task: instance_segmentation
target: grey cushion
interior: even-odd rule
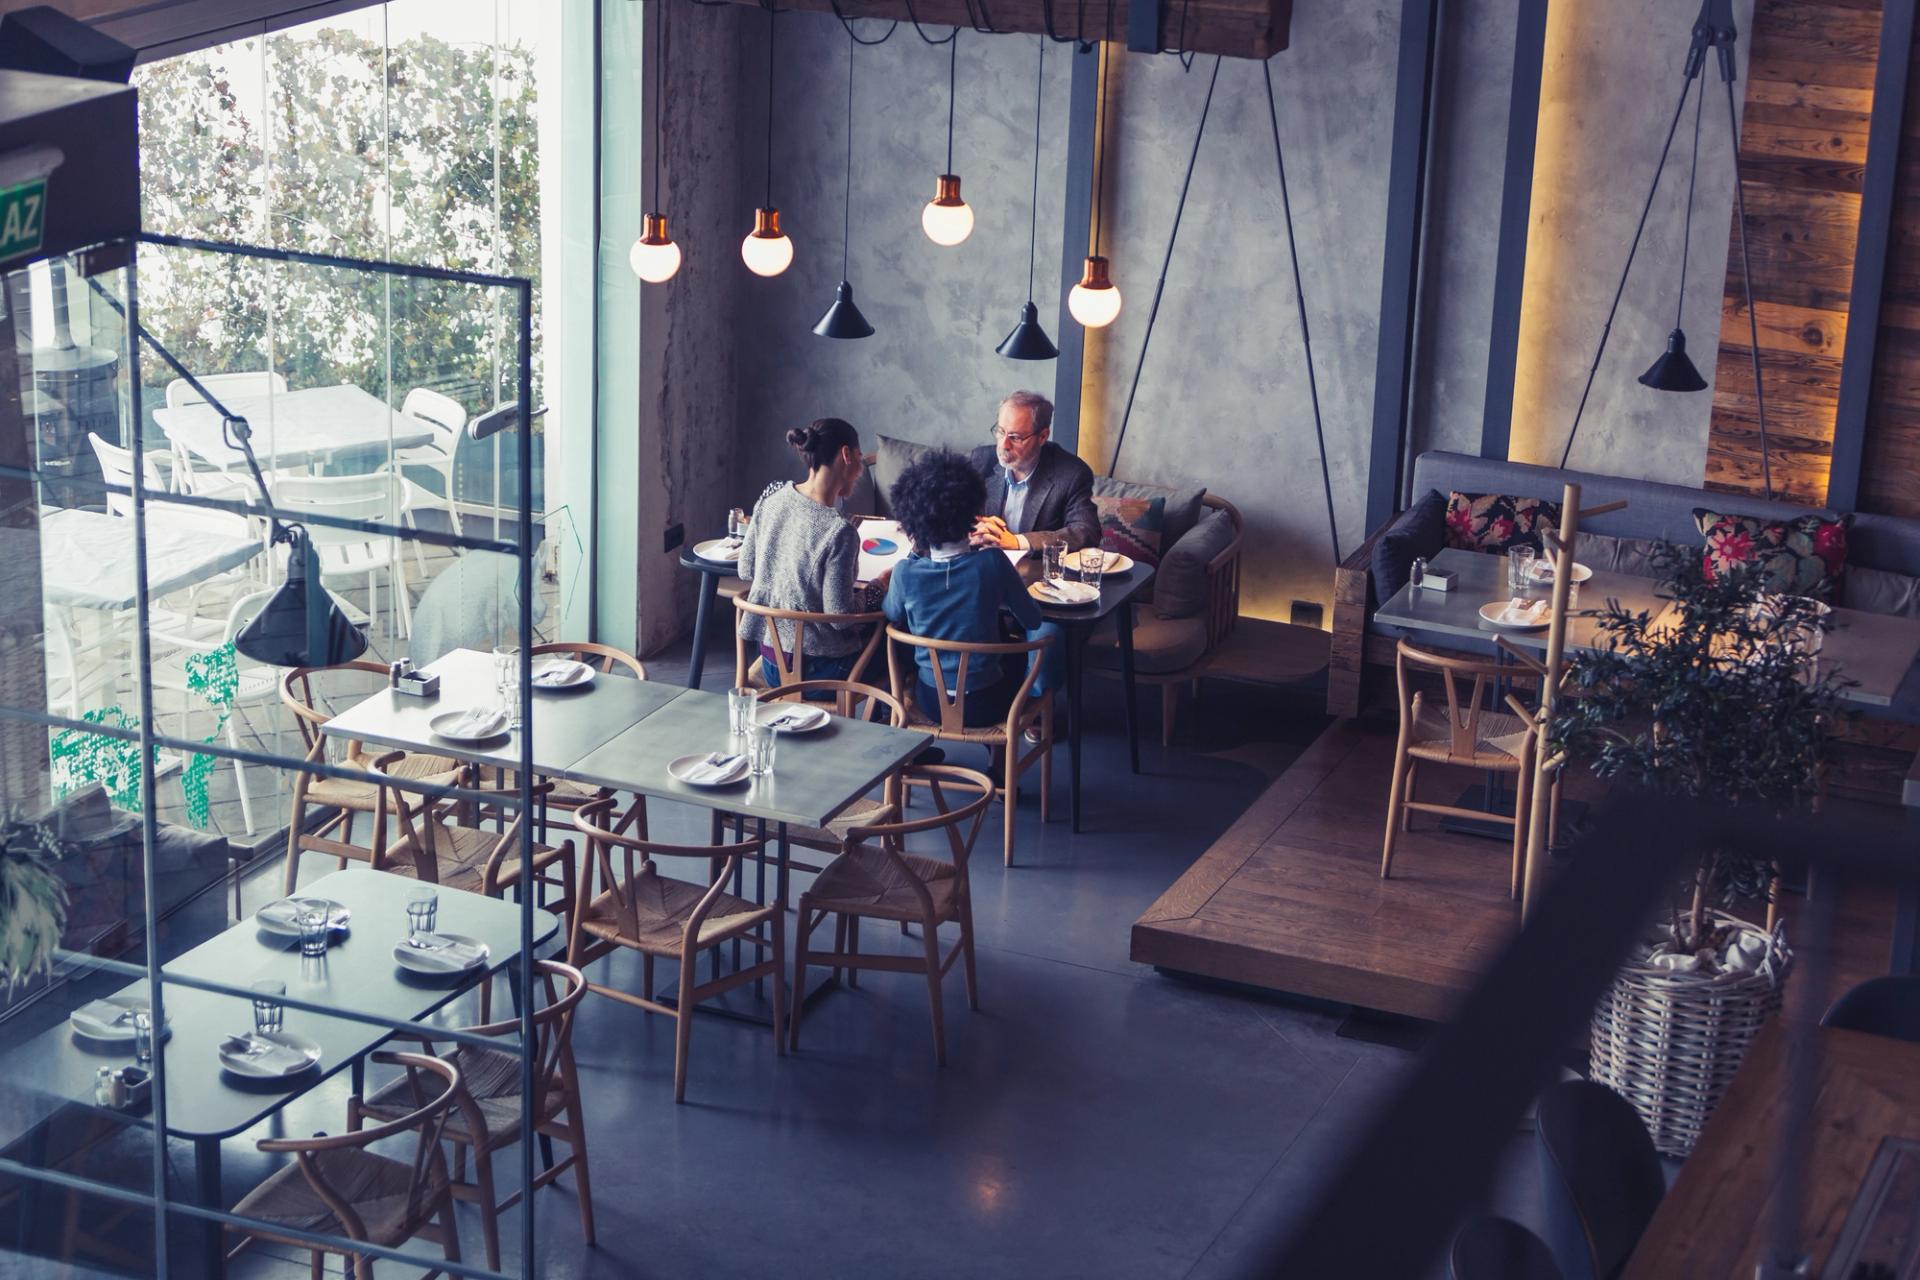
[[[1655,563],[1654,554],[1659,544],[1658,540],[1625,538],[1601,534],[1582,534],[1578,538],[1577,561],[1597,571],[1618,573],[1644,577],[1664,577],[1663,569]]]
[[[897,439],[880,434],[876,451],[876,461],[872,470],[879,514],[891,514],[891,505],[888,499],[891,488],[905,469],[920,458],[938,450],[941,446]]]
[[[1407,581],[1412,560],[1417,557],[1430,559],[1446,546],[1446,516],[1448,496],[1434,489],[1406,510],[1374,544],[1371,560],[1370,588],[1375,605],[1392,597]]]
[[[1121,481],[1106,477],[1095,476],[1094,497],[1133,497],[1149,499],[1160,497],[1165,499],[1162,547],[1171,549],[1192,528],[1198,519],[1206,488],[1202,487],[1190,488],[1174,488],[1158,485]]]
[[[1899,573],[1857,565],[1850,567],[1842,580],[1842,602],[1845,607],[1873,613],[1912,618],[1920,617],[1920,578]]]
[[[1857,565],[1909,575],[1920,576],[1920,520],[1888,515],[1857,513],[1849,527],[1847,560],[1849,575]]]
[[[1226,510],[1210,509],[1163,556],[1157,571],[1153,600],[1153,612],[1165,620],[1201,616],[1207,605],[1207,568],[1213,559],[1227,549],[1235,535],[1232,521]]]
[[[1206,653],[1207,639],[1204,619],[1198,617],[1162,618],[1149,609],[1135,609],[1134,658],[1136,674],[1171,674],[1186,670]],[[1113,631],[1103,628],[1088,641],[1087,653],[1092,665],[1118,671],[1120,664],[1117,637]]]

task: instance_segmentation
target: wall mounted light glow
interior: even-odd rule
[[[1042,328],[1032,294],[1032,285],[1037,239],[1037,194],[1044,78],[1044,56],[1047,40],[1043,34],[1038,40],[1040,54],[1036,93],[1036,121],[1034,135],[1034,172],[1030,229],[1030,250],[1027,300],[1023,307],[1019,321],[996,348],[997,353],[1012,359],[1027,360],[1043,360],[1057,358],[1058,349]]]
[[[1068,309],[1073,318],[1087,328],[1105,327],[1113,322],[1121,310],[1122,300],[1120,292],[1111,280],[1108,259],[1099,255],[1104,176],[1104,154],[1106,138],[1107,72],[1113,53],[1111,45],[1103,43],[1095,144],[1094,213],[1088,252],[1081,280],[1068,294]]]
[[[658,211],[660,159],[663,141],[662,111],[666,58],[668,0],[655,0],[655,21],[660,25],[655,37],[652,183],[654,210],[643,215],[643,232],[630,249],[629,266],[644,283],[659,284],[671,279],[681,267],[682,255],[679,246],[672,241],[664,214]]]
[[[969,237],[974,227],[974,213],[961,196],[961,180],[953,171],[953,145],[958,27],[949,39],[950,54],[949,112],[946,171],[937,177],[935,198],[923,207],[922,224],[925,234],[937,245],[948,247],[957,246]]]
[[[848,277],[850,254],[851,169],[853,155],[852,134],[854,119],[854,43],[852,29],[848,26],[849,44],[846,181],[843,229],[843,277],[836,290],[836,298],[811,331],[818,336],[841,339],[856,339],[871,336],[875,331],[854,302],[853,293]]]
[[[774,115],[774,89],[775,43],[777,9],[769,4],[766,152],[766,196],[764,205],[756,209],[754,228],[743,240],[740,250],[744,263],[754,274],[764,277],[778,276],[789,267],[793,258],[792,241],[781,231],[778,210],[772,200],[772,146]]]

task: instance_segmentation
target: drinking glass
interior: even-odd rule
[[[1099,546],[1089,546],[1079,550],[1078,559],[1081,581],[1096,584],[1100,583],[1105,562],[1105,551]]]
[[[252,1000],[256,1033],[264,1035],[281,1031],[284,1024],[284,1005],[280,1002],[286,991],[284,982],[273,980],[261,980],[250,984],[254,995]]]
[[[729,689],[727,699],[729,735],[736,738],[744,736],[748,726],[753,722],[757,700],[756,691],[748,687]]]
[[[134,1010],[132,1018],[135,1061],[138,1065],[148,1066],[152,1063],[154,1040],[152,1014],[150,1007]]]
[[[1064,579],[1064,546],[1059,543],[1047,543],[1043,549],[1044,579],[1051,584],[1057,584]]]
[[[749,519],[745,511],[737,507],[729,510],[727,520],[727,531],[729,539],[739,541],[744,535]]]
[[[408,893],[406,904],[410,939],[418,940],[435,932],[437,921],[437,890],[423,886],[415,888]]]
[[[1510,547],[1508,552],[1509,580],[1509,590],[1516,592],[1535,585],[1533,577],[1533,568],[1537,553],[1534,547],[1526,545]]]
[[[750,775],[757,777],[771,774],[774,768],[775,747],[779,734],[771,725],[753,721],[747,726],[747,741]]]
[[[307,957],[324,956],[329,948],[330,915],[327,908],[312,905],[301,908],[296,917],[299,932],[300,954]]]
[[[508,645],[498,645],[493,649],[495,684],[500,697],[502,709],[508,717],[511,727],[519,728],[521,723],[519,689],[520,650],[518,646]]]

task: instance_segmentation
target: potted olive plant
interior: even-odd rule
[[[54,866],[61,853],[58,839],[45,823],[27,817],[10,805],[0,809],[0,991],[47,971],[61,939],[67,915],[67,894]]]
[[[1666,546],[1655,554],[1676,607],[1656,614],[1630,612],[1611,601],[1598,612],[1599,646],[1570,658],[1567,684],[1552,731],[1560,746],[1602,776],[1629,779],[1666,794],[1788,811],[1810,803],[1818,788],[1838,705],[1839,680],[1817,661],[1829,611],[1818,600],[1767,593],[1758,570],[1708,573],[1697,548]],[[1791,954],[1770,910],[1765,927],[1729,910],[1743,900],[1763,910],[1774,890],[1774,869],[1731,847],[1701,848],[1690,874],[1640,950],[1624,964],[1593,1016],[1590,1073],[1634,1103],[1663,1153],[1687,1154],[1765,1018],[1778,1009]]]

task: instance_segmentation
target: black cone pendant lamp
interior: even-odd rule
[[[1034,173],[1030,227],[1030,244],[1028,298],[1022,309],[1019,321],[996,348],[997,353],[1008,358],[1022,360],[1046,360],[1058,357],[1058,349],[1042,328],[1032,294],[1032,286],[1035,254],[1037,246],[1037,200],[1041,115],[1043,100],[1045,36],[1039,38],[1039,71],[1036,90],[1036,119],[1034,139]]]
[[[1679,280],[1675,323],[1668,339],[1666,351],[1637,379],[1641,384],[1660,391],[1677,392],[1698,392],[1708,385],[1686,352],[1686,338],[1680,323],[1689,258],[1691,220],[1700,135],[1701,111],[1704,101],[1704,80],[1696,106],[1696,116],[1683,235],[1682,262]]]
[[[850,228],[853,109],[853,53],[852,33],[850,29],[848,81],[846,200],[843,227],[843,277],[837,288],[835,300],[811,331],[818,336],[840,339],[857,339],[871,336],[875,331],[854,302],[853,293],[848,277],[850,250]]]

